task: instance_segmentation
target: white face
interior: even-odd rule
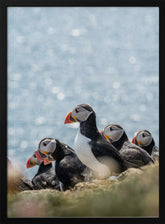
[[[148,146],[152,141],[152,136],[149,132],[145,131],[140,131],[142,132],[137,133],[136,139],[139,146],[143,147],[144,146]]]
[[[111,124],[113,125],[109,125],[104,128],[103,133],[104,137],[112,143],[119,140],[123,134],[124,132],[124,130],[120,127],[114,124],[115,125]]]
[[[30,159],[30,163],[34,165],[39,165],[40,163],[37,158],[36,153],[35,151],[34,153]]]
[[[83,121],[87,120],[87,119],[89,116],[93,111],[89,111],[83,107],[78,105],[75,109],[74,108],[71,114],[71,115],[73,118],[74,119],[80,122]]]
[[[42,140],[39,144],[39,151],[44,154],[46,155],[50,155],[51,154],[55,151],[56,147],[56,140],[54,139],[48,138],[46,138]]]

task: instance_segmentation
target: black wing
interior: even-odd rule
[[[65,185],[63,186],[72,187],[77,183],[83,181],[84,181],[85,176],[84,178],[83,172],[85,171],[86,167],[78,158],[74,153],[72,156],[70,155],[65,156],[62,160],[58,161],[57,162],[55,168],[56,166],[56,170],[57,176],[60,182],[61,182]]]
[[[56,175],[54,167],[53,168],[52,164],[44,165],[42,162],[41,164],[36,175],[34,176],[32,180],[34,190],[35,189],[41,189],[50,188],[59,190],[59,183],[57,178]]]
[[[148,152],[138,146],[129,142],[130,141],[128,141],[124,143],[122,149],[120,151],[122,155],[126,155],[131,161],[129,162],[133,162],[134,159],[134,163],[141,165],[141,166],[144,165],[151,163],[154,163],[154,161],[151,156],[147,153]],[[124,157],[126,156],[122,156]]]
[[[104,156],[115,159],[119,164],[122,170],[126,170],[127,169],[127,165],[122,156],[114,146],[106,141],[106,140],[104,141],[103,139],[99,139],[97,142],[93,141],[89,142],[90,145],[93,153],[97,159],[100,157],[104,157]]]
[[[151,156],[154,161],[159,160],[159,151],[158,147],[154,146],[152,152]]]

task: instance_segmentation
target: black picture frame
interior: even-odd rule
[[[164,117],[165,113],[163,95],[164,97],[164,87],[165,81],[164,76],[165,72],[164,67],[165,49],[164,44],[165,36],[163,31],[165,30],[165,9],[163,0],[99,0],[95,1],[91,0],[0,0],[0,100],[1,104],[0,109],[1,118],[0,123],[0,139],[1,143],[0,154],[0,223],[4,224],[7,223],[19,224],[20,223],[38,223],[42,224],[47,223],[92,223],[116,223],[121,224],[128,223],[132,224],[133,223],[148,224],[165,223],[165,215],[163,211],[164,195],[164,189],[165,189],[163,177],[164,177],[163,163],[164,155],[163,141],[164,133],[163,134],[165,121]],[[159,104],[159,127],[160,131],[159,137],[160,159],[160,186],[159,190],[160,194],[160,216],[157,218],[100,218],[8,218],[7,215],[7,7],[15,7],[18,6],[26,7],[37,6],[46,7],[57,6],[65,6],[69,7],[78,6],[83,7],[88,6],[88,7],[92,6],[103,7],[107,6],[136,7],[159,7],[159,95],[160,99]]]

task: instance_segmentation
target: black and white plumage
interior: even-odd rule
[[[135,164],[140,167],[150,163],[152,163],[154,162],[150,155],[143,149],[136,145],[131,143],[128,139],[126,133],[122,127],[116,124],[109,124],[111,125],[107,125],[101,133],[105,138],[105,139],[116,147],[121,155],[123,156],[125,160],[134,164]]]
[[[132,139],[132,143],[133,143],[139,146],[148,152],[154,160],[159,159],[159,151],[158,147],[155,146],[155,142],[151,134],[148,130],[141,130],[137,132],[136,131],[134,138]]]
[[[89,105],[85,104],[77,105],[76,108],[71,111],[66,117],[64,123],[66,124],[68,123],[79,122],[80,126],[77,135],[75,139],[74,146],[75,151],[80,160],[95,173],[97,178],[102,179],[108,178],[113,172],[120,173],[128,168],[128,164],[123,158],[118,151],[113,145],[108,143],[101,135],[98,130],[96,124],[96,116],[93,110]]]
[[[59,182],[55,172],[54,166],[53,168],[52,163],[50,163],[46,165],[45,166],[43,162],[39,165],[38,173],[37,171],[36,175],[32,178],[33,189],[48,189],[46,188],[60,190]]]
[[[49,156],[55,160],[55,169],[56,175],[59,181],[60,188],[61,192],[74,187],[74,185],[78,183],[83,181],[88,180],[90,173],[89,169],[83,164],[81,162],[72,148],[56,139],[50,138],[45,138],[40,142],[38,150],[40,151],[40,149],[44,147],[44,152],[45,156],[47,151]]]
[[[30,168],[37,165],[39,166],[39,168],[37,172],[33,178],[32,181],[33,189],[45,189],[47,188],[59,190],[59,182],[56,176],[55,170],[53,166],[52,167],[52,162],[45,164],[44,163],[41,159],[39,161],[37,158],[37,151],[35,151],[32,156],[28,159],[26,166],[28,168]]]

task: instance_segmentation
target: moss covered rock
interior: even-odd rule
[[[131,168],[119,175],[117,179],[113,180],[93,180],[91,183],[85,182],[77,184],[74,189],[68,190],[64,192],[60,192],[56,190],[42,190],[24,191],[8,197],[8,217],[122,217],[157,217],[159,212],[159,164],[157,164],[143,167],[140,169]]]

